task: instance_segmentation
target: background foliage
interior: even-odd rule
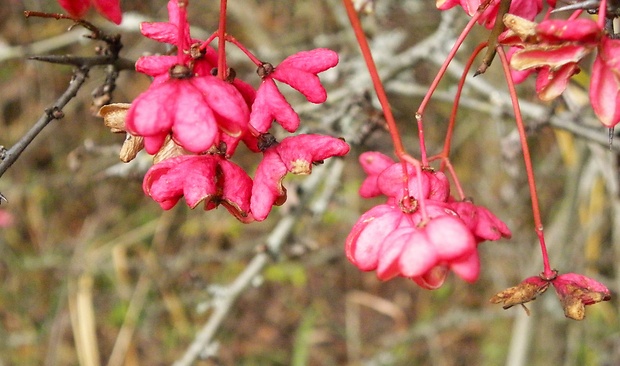
[[[494,293],[540,271],[522,158],[499,67],[494,66],[487,74],[470,81],[463,100],[452,160],[468,194],[510,224],[514,239],[482,245],[482,278],[472,286],[452,276],[442,288],[430,293],[401,278],[381,284],[372,273],[360,273],[344,258],[343,241],[356,218],[371,205],[356,196],[362,175],[356,160],[360,152],[370,149],[392,152],[387,131],[377,129],[346,158],[341,184],[325,215],[301,215],[281,254],[241,297],[217,333],[211,358],[199,362],[205,365],[325,365],[348,364],[381,365],[620,365],[620,328],[617,298],[590,308],[583,322],[566,321],[556,298],[549,293],[531,304],[529,317],[520,309],[504,310],[487,302]],[[0,189],[10,202],[2,207],[14,216],[14,226],[0,229],[0,365],[76,365],[84,352],[105,365],[168,365],[181,356],[209,315],[218,288],[235,278],[261,246],[280,215],[289,215],[301,179],[289,179],[289,202],[265,222],[243,226],[222,209],[206,213],[180,205],[166,213],[141,193],[141,166],[122,170],[116,158],[123,136],[110,134],[90,111],[90,92],[103,82],[103,73],[94,69],[86,85],[65,110],[65,119],[53,122],[0,181]],[[607,132],[593,124],[583,88],[573,84],[566,102],[543,106],[530,93],[532,84],[521,85],[552,260],[560,272],[581,272],[599,279],[617,295],[620,284],[619,196],[617,154],[603,145]],[[323,76],[330,96],[326,108],[299,105],[311,130],[325,132],[324,121],[334,116],[362,125],[380,122],[367,75],[341,5],[337,0],[231,0],[228,30],[265,60],[277,63],[293,51],[328,46],[341,54],[341,65]],[[54,1],[7,1],[0,11],[0,144],[11,146],[66,87],[71,75],[71,68],[23,60],[25,56],[36,53],[91,55],[95,44],[81,37],[79,28],[67,33],[67,22],[23,17],[23,10],[60,11]],[[384,73],[391,100],[411,151],[416,152],[414,110],[465,19],[461,11],[440,14],[429,1],[382,0],[364,20],[380,70]],[[165,19],[165,1],[124,2],[123,56],[134,59],[144,52],[164,52],[162,45],[139,37],[138,20]],[[439,151],[460,66],[456,62],[426,116],[430,153]],[[217,28],[217,2],[195,0],[189,8],[195,35],[204,36]],[[150,84],[145,75],[123,72],[114,96],[116,102],[129,102]],[[229,46],[236,73],[254,73],[253,67]],[[119,344],[125,345],[126,355],[114,353]]]

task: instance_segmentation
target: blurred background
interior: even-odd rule
[[[391,155],[392,149],[369,78],[341,3],[336,0],[235,0],[229,2],[229,32],[265,61],[275,64],[296,51],[326,46],[340,52],[340,66],[321,75],[330,97],[324,106],[312,106],[290,89],[284,88],[300,113],[305,131],[358,136],[340,174],[326,175],[325,182],[338,188],[320,210],[296,197],[306,178],[286,178],[290,199],[264,222],[242,225],[222,208],[213,211],[191,210],[182,204],[165,213],[141,191],[141,177],[150,164],[147,156],[126,167],[117,158],[124,136],[112,134],[91,111],[91,92],[105,81],[104,69],[93,69],[77,97],[64,109],[65,119],[52,122],[0,180],[0,190],[10,201],[0,206],[0,365],[168,365],[181,357],[211,315],[218,288],[233,282],[259,250],[281,218],[301,209],[280,253],[234,304],[198,365],[620,365],[620,329],[617,294],[620,287],[620,209],[617,156],[619,141],[609,150],[606,131],[594,119],[587,100],[588,72],[582,73],[563,98],[548,105],[537,101],[531,80],[519,86],[533,157],[552,266],[562,272],[580,272],[603,282],[613,291],[612,301],[588,307],[585,321],[567,320],[552,289],[528,306],[531,316],[519,307],[506,310],[487,301],[492,295],[542,271],[521,151],[503,77],[496,64],[484,75],[468,81],[460,109],[451,160],[468,196],[488,207],[512,229],[513,239],[481,244],[482,278],[472,286],[451,274],[442,288],[429,292],[402,278],[381,283],[373,273],[361,273],[344,258],[344,239],[361,213],[382,201],[362,200],[356,193],[364,176],[356,160],[361,152],[375,149]],[[23,17],[23,10],[61,12],[55,1],[7,0],[0,9],[0,144],[10,148],[66,88],[71,77],[71,67],[25,60],[31,54],[93,55],[97,43],[83,37],[83,29],[68,30],[68,21]],[[424,93],[467,18],[461,9],[440,13],[431,2],[409,0],[358,1],[370,11],[362,19],[408,149],[415,157],[419,152],[414,115]],[[122,1],[125,21],[117,28],[91,12],[87,18],[107,31],[122,33],[123,57],[134,59],[146,53],[165,52],[166,46],[140,36],[139,21],[167,19],[165,0],[146,0],[138,2]],[[425,115],[428,153],[440,153],[457,81],[470,50],[488,34],[478,26],[459,53]],[[192,0],[189,9],[193,36],[204,39],[217,28],[219,1]],[[147,76],[125,71],[118,80],[113,102],[130,102],[150,85]],[[230,45],[230,62],[239,77],[259,85],[253,65]],[[241,153],[239,163],[250,168],[258,163],[255,156]]]

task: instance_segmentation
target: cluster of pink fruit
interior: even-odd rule
[[[511,65],[515,70],[513,76],[516,82],[521,82],[533,73],[537,74],[536,83],[536,91],[541,99],[547,101],[552,100],[564,92],[571,77],[581,70],[579,63],[595,52],[596,56],[590,71],[590,102],[596,115],[604,126],[612,128],[620,122],[620,40],[614,39],[613,30],[607,29],[607,1],[575,2],[564,9],[556,9],[556,0],[547,0],[548,9],[540,23],[532,21],[543,9],[543,0],[512,0],[508,12],[502,19],[508,30],[501,35],[499,40],[501,44],[510,46]],[[494,26],[500,0],[437,0],[437,5],[442,11],[460,5],[471,17],[481,8],[482,13],[478,21],[489,29]],[[573,11],[567,19],[550,19],[553,10]],[[598,21],[579,17],[584,10],[598,11]]]
[[[280,205],[286,201],[286,190],[281,183],[286,173],[309,174],[313,165],[330,157],[346,155],[350,147],[341,139],[323,135],[307,134],[287,137],[279,142],[268,132],[275,120],[288,132],[294,133],[300,126],[300,118],[279,90],[275,81],[283,82],[300,92],[312,103],[324,103],[327,96],[317,74],[338,64],[338,55],[329,49],[317,49],[292,55],[276,66],[260,61],[229,35],[217,33],[205,41],[191,38],[187,15],[188,1],[172,0],[168,2],[169,22],[141,23],[141,34],[151,39],[176,46],[177,55],[157,55],[141,57],[136,64],[136,70],[154,78],[151,86],[133,101],[127,113],[124,128],[131,134],[139,137],[146,151],[157,156],[157,163],[145,174],[143,190],[165,209],[170,209],[183,197],[192,209],[202,203],[207,211],[221,205],[242,222],[262,221],[266,218],[274,205]],[[262,80],[257,90],[244,81],[237,78],[233,69],[226,67],[226,56],[223,49],[214,50],[209,44],[218,37],[234,43],[241,48],[256,65],[258,74]],[[245,170],[231,161],[240,142],[244,143],[249,151],[263,155],[252,180]]]
[[[359,157],[362,167],[368,176],[360,188],[360,196],[367,198],[383,195],[387,197],[386,203],[374,207],[362,215],[347,238],[346,251],[349,260],[364,271],[376,270],[378,278],[385,280],[398,276],[411,278],[420,286],[429,289],[436,289],[442,285],[450,268],[466,281],[473,282],[478,278],[480,266],[477,245],[484,241],[510,237],[511,233],[507,226],[484,207],[474,205],[470,200],[456,200],[450,193],[450,184],[444,173],[426,169],[418,169],[410,163],[396,163],[386,156],[377,152],[366,152]]]
[[[127,113],[124,129],[139,138],[147,152],[156,155],[156,163],[144,177],[144,191],[165,209],[170,209],[183,197],[192,209],[202,203],[207,210],[223,205],[242,222],[265,220],[274,205],[282,204],[287,198],[281,181],[287,173],[309,174],[313,164],[330,157],[346,155],[350,148],[342,139],[317,135],[289,136],[278,143],[269,131],[274,120],[289,132],[294,133],[300,125],[300,118],[277,88],[276,80],[288,84],[314,103],[323,103],[327,97],[317,74],[335,66],[339,60],[336,53],[325,48],[294,54],[275,67],[259,60],[221,28],[205,41],[191,38],[187,21],[188,0],[169,0],[169,22],[142,23],[141,31],[146,37],[176,46],[177,55],[147,56],[138,59],[135,69],[152,77],[153,84],[133,102]],[[346,240],[346,255],[362,271],[375,271],[382,281],[397,277],[410,278],[423,288],[436,289],[442,285],[450,269],[469,283],[478,279],[480,268],[477,246],[484,241],[511,237],[506,225],[484,207],[475,205],[463,195],[454,175],[460,198],[453,197],[446,174],[429,168],[421,132],[422,161],[418,161],[405,153],[394,123],[385,112],[400,161],[396,162],[381,153],[367,152],[361,155],[360,162],[368,176],[360,189],[360,195],[366,198],[385,196],[387,201],[363,213]],[[499,18],[509,29],[495,38],[500,44],[514,47],[508,53],[518,81],[537,71],[537,91],[542,99],[549,100],[561,94],[572,76],[579,71],[579,62],[590,53],[598,51],[591,72],[590,98],[594,111],[604,125],[611,128],[620,122],[620,41],[612,39],[606,31],[606,0],[600,0],[598,22],[577,18],[583,9],[578,9],[566,20],[549,19],[556,1],[548,0],[549,10],[539,24],[532,21],[543,9],[542,0],[437,0],[437,7],[442,10],[460,6],[476,21],[489,29],[496,27]],[[541,225],[535,227],[541,243],[544,265],[544,272],[498,294],[491,300],[507,307],[531,301],[551,285],[555,287],[568,317],[582,320],[585,306],[610,299],[609,289],[595,280],[573,273],[560,275],[550,267]],[[257,67],[262,82],[257,89],[236,77],[234,70],[226,67],[225,42],[236,44]],[[61,5],[79,19],[92,5],[108,19],[120,23],[121,14],[118,0],[58,0]],[[252,152],[263,154],[253,179],[231,160],[240,141]],[[534,187],[533,174],[526,162],[530,188]],[[358,23],[351,20],[357,35],[364,33]],[[537,199],[532,191],[533,211],[537,217]],[[216,37],[220,41],[217,51],[209,45]],[[352,5],[344,1],[351,18]],[[422,116],[417,117],[420,129]],[[447,153],[439,157],[447,160]]]

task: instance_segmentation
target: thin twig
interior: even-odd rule
[[[112,55],[104,56],[98,56],[86,57],[67,55],[40,55],[27,57],[28,59],[33,60],[57,64],[73,65],[79,67],[89,67],[105,65],[113,65],[120,70],[131,70],[135,69],[135,61],[123,58],[119,58]]]
[[[250,285],[281,250],[295,226],[301,216],[308,212],[302,208],[306,207],[312,195],[325,180],[326,175],[331,175],[330,178],[339,181],[339,177],[333,177],[333,171],[342,173],[343,160],[335,158],[330,160],[307,179],[302,186],[302,198],[298,206],[280,220],[266,240],[266,249],[256,254],[244,270],[230,285],[218,290],[212,303],[213,312],[209,319],[195,338],[181,359],[175,362],[173,366],[191,366],[212,341],[215,334],[231,310],[236,300]],[[333,194],[333,189],[326,189],[325,194]],[[312,214],[317,215],[320,213],[315,210]],[[327,206],[320,207],[325,210]]]
[[[95,97],[103,97],[111,101],[111,93],[115,87],[114,83],[120,70],[134,69],[134,65],[132,61],[120,58],[119,53],[123,46],[119,34],[109,34],[101,30],[93,24],[83,20],[76,20],[61,14],[55,14],[35,12],[24,12],[25,17],[33,16],[73,20],[75,25],[81,26],[92,32],[85,37],[105,42],[105,47],[97,48],[97,56],[91,57],[80,57],[65,55],[33,56],[29,59],[54,63],[67,64],[76,66],[69,85],[65,91],[42,115],[26,134],[19,139],[10,149],[6,150],[2,146],[0,157],[0,178],[10,168],[23,152],[50,122],[64,117],[63,109],[75,96],[84,83],[92,67],[102,65],[112,65],[108,70],[108,76],[100,94]],[[0,204],[7,199],[0,192]],[[94,104],[99,104],[108,102],[103,99]]]
[[[504,15],[508,12],[511,5],[511,0],[501,0],[499,5],[498,10],[496,17],[494,26],[490,34],[487,42],[488,44],[487,51],[483,58],[482,64],[479,66],[474,75],[475,76],[485,73],[488,68],[491,64],[496,54],[496,50],[498,43],[498,39],[502,32],[504,31],[505,27],[503,20]],[[487,2],[486,6],[490,5]],[[479,9],[480,12],[484,10]]]
[[[5,173],[20,156],[26,148],[50,122],[56,119],[60,119],[64,117],[62,110],[70,100],[74,98],[88,76],[89,68],[87,67],[77,68],[74,73],[68,87],[62,95],[55,101],[51,107],[46,109],[42,115],[27,133],[5,153],[5,157],[0,163],[0,178]]]

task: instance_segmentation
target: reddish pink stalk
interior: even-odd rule
[[[403,165],[403,172],[406,172],[406,162],[408,161],[416,167],[418,183],[422,187],[421,172],[421,166],[420,162],[409,155],[405,149],[399,132],[385,91],[379,75],[367,40],[357,13],[354,8],[352,1],[348,0],[343,0],[344,5],[357,40],[368,69],[375,90],[383,111],[391,138],[394,146],[395,153]],[[419,204],[424,220],[427,221],[427,214],[424,196],[420,198]],[[405,173],[403,183],[406,192],[408,192],[408,175]]]
[[[230,42],[236,46],[257,66],[260,66],[264,63],[259,59],[252,53],[242,44],[235,38],[231,35],[226,35],[226,41]]]
[[[351,24],[369,72],[376,92],[383,111],[394,146],[395,153],[401,161],[403,156],[407,155],[395,122],[387,96],[384,89],[365,35],[356,11],[351,0],[342,0]]]
[[[255,65],[260,66],[264,63],[259,59],[234,37],[232,35],[226,34],[225,36],[225,40],[233,44],[239,48]],[[216,38],[219,37],[220,30],[218,30],[210,36],[201,44],[200,49],[203,50]],[[219,58],[219,53],[218,56]]]
[[[548,20],[551,15],[552,10],[553,12],[553,8],[549,7],[545,13],[544,18],[543,16],[543,20]]]
[[[427,223],[429,219],[427,210],[426,209],[426,198],[422,195],[421,195],[418,201],[422,215],[422,223]],[[416,170],[416,176],[418,184],[418,188],[423,186],[422,177],[422,167],[419,161],[416,160],[415,166]]]
[[[185,43],[185,32],[187,21],[187,1],[179,1],[178,4],[179,11],[178,16],[179,16],[178,23],[178,32],[177,43],[178,41],[177,48],[178,48],[177,53],[177,63],[181,65],[183,64],[184,54],[187,46]]]
[[[202,43],[200,47],[200,50],[204,50],[217,36],[218,38],[219,31],[216,31],[211,35],[204,41]]]
[[[606,13],[606,6],[607,0],[601,0],[599,7],[597,23],[598,24],[600,29],[604,29],[605,27]]]
[[[451,176],[460,199],[463,200],[466,198],[464,191],[449,159],[447,157],[442,160],[442,164],[444,164]]]
[[[423,128],[423,115],[432,95],[443,77],[450,63],[454,58],[456,53],[477,21],[481,14],[479,10],[470,20],[458,38],[438,72],[416,113],[416,119],[418,126],[418,132],[420,141],[421,157],[421,161],[424,166],[428,165],[427,154],[425,144]]]
[[[443,170],[447,168],[451,176],[461,200],[465,198],[464,192],[452,165],[449,159],[452,139],[461,95],[468,74],[476,58],[483,49],[487,46],[487,42],[483,42],[476,47],[465,65],[463,72],[459,81],[453,105],[450,116],[450,119],[444,142],[444,146],[442,152],[437,156],[430,159],[440,158],[441,160],[440,170]]]
[[[227,0],[220,0],[219,26],[218,27],[218,70],[217,77],[223,80],[226,79],[227,75],[226,54],[225,52],[226,34],[226,20]]]
[[[482,50],[487,46],[487,42],[483,42],[476,47],[466,63],[461,77],[458,84],[453,106],[451,111],[449,123],[444,142],[444,146],[440,156],[442,157],[441,170],[444,168],[446,161],[449,157],[453,133],[461,95],[468,73],[472,66],[475,59]]]
[[[516,122],[520,138],[520,142],[522,147],[524,160],[532,204],[532,209],[536,233],[539,239],[543,262],[544,269],[542,275],[543,276],[550,279],[556,277],[556,272],[551,269],[547,249],[544,238],[543,227],[541,218],[533,168],[525,130],[514,83],[511,75],[509,62],[505,53],[502,47],[498,45],[497,52],[500,57],[501,62],[508,86]]]
[[[583,11],[581,10],[576,10],[575,12],[571,14],[571,16],[566,20],[572,20],[576,19],[581,15]]]

